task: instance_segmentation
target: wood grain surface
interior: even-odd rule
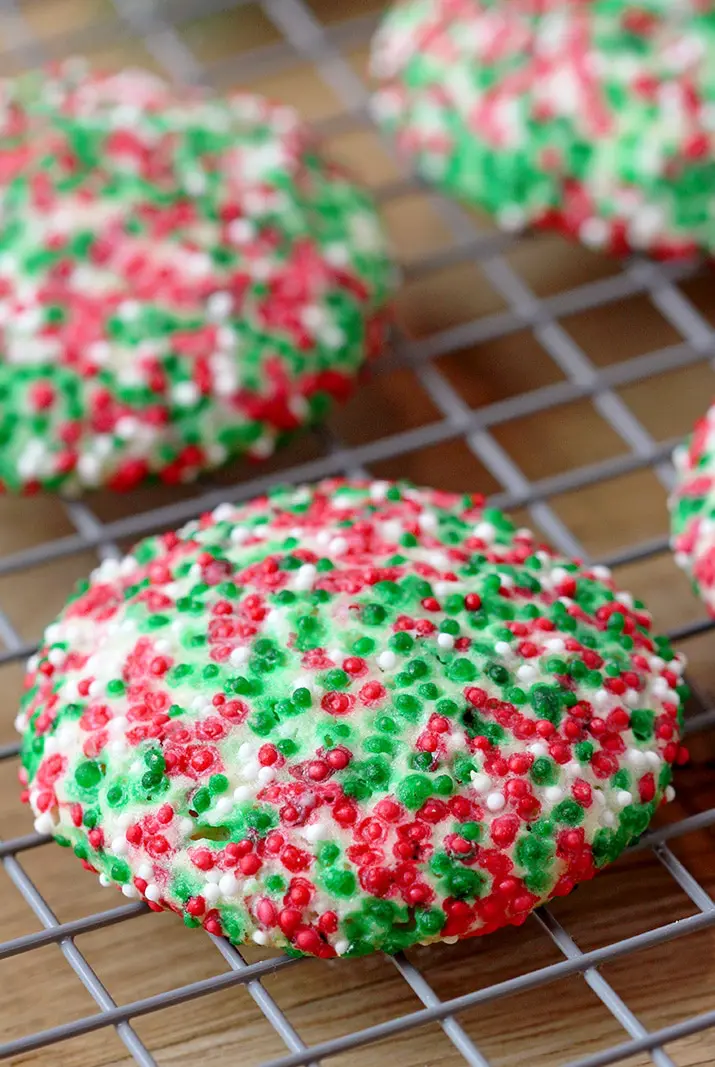
[[[552,1067],[627,1039],[626,1033],[578,974],[538,990],[498,1000],[459,1016],[466,1031],[494,1067]],[[390,960],[378,957],[356,962],[300,962],[264,982],[306,1043],[319,1041],[414,1011],[420,1004]],[[119,1004],[221,972],[227,967],[211,942],[170,915],[144,914],[119,926],[80,936],[75,942]],[[238,987],[136,1020],[135,1027],[162,1067],[251,1067],[286,1051],[245,988]],[[592,949],[698,911],[651,852],[631,854],[552,908],[581,950]],[[657,1028],[713,1008],[715,996],[715,929],[607,964],[601,972],[646,1027]],[[651,470],[642,470],[552,498],[554,512],[596,557],[667,533],[664,489]],[[493,436],[532,481],[623,454],[627,447],[588,399],[495,426]],[[563,958],[533,918],[525,925],[472,943],[417,949],[410,954],[441,998],[453,997],[515,976]],[[0,1041],[94,1012],[96,1007],[55,945],[0,962]],[[564,375],[528,329],[436,359],[435,366],[466,404],[473,408],[564,380]],[[418,339],[506,308],[479,265],[466,255],[458,264],[413,275],[399,295],[399,317],[408,335]],[[599,369],[683,340],[647,296],[635,296],[616,304],[563,317],[560,323]],[[350,445],[431,423],[442,417],[421,380],[409,369],[380,372],[333,422],[333,429]],[[700,363],[616,390],[657,442],[686,432],[712,394],[713,376],[708,363]],[[24,639],[32,641],[61,606],[75,580],[95,565],[94,553],[87,552],[0,579],[0,603]],[[225,84],[242,84],[240,53],[277,44],[281,34],[254,3],[238,11],[192,21],[181,36],[202,62],[219,65]],[[554,238],[522,241],[506,258],[536,295],[549,298],[570,287],[616,276],[622,266]],[[68,853],[50,845],[20,854],[21,864],[62,921],[118,905],[123,899],[99,886]],[[450,489],[496,492],[502,488],[459,438],[371,466],[375,476],[404,476]],[[452,245],[453,238],[429,195],[412,191],[387,202],[383,213],[398,259],[407,267]],[[621,582],[648,601],[661,628],[701,618],[702,610],[668,554],[618,569]],[[371,1067],[386,1060],[400,1067],[458,1067],[463,1061],[437,1024],[333,1058],[336,1067]],[[72,526],[59,501],[0,500],[0,555],[71,533]],[[111,15],[111,0],[20,0],[19,6],[36,36],[57,53],[60,34],[98,24]],[[251,87],[296,104],[307,118],[320,122],[340,114],[340,101],[314,70],[299,61],[288,70],[251,79]],[[10,1063],[48,1067],[128,1067],[132,1061],[112,1028],[11,1059]],[[692,764],[678,773],[678,797],[660,821],[675,821],[715,803],[713,736],[693,737]],[[400,175],[376,135],[361,128],[327,140],[326,148],[376,190]],[[715,845],[711,831],[676,840],[672,850],[707,890],[715,893]],[[0,867],[0,941],[39,929],[39,923]],[[18,804],[15,763],[0,762],[0,838],[31,831],[30,814]],[[128,32],[86,50],[99,63],[160,66],[145,44]],[[179,497],[160,488],[117,499],[98,492],[90,501],[99,517],[112,520]],[[695,679],[706,704],[715,696],[715,636],[705,635],[685,642]],[[667,1049],[677,1067],[715,1065],[715,1036],[712,1031],[676,1042]],[[0,744],[10,740],[23,672],[16,665],[0,667]],[[380,9],[375,0],[310,0],[307,6],[326,24]],[[684,286],[702,316],[715,322],[711,274]],[[320,453],[317,441],[305,436],[266,469],[277,470]],[[17,40],[12,20],[0,13],[0,50]],[[227,484],[256,471],[239,463],[219,477]],[[353,71],[365,77],[365,48],[347,55]],[[627,1067],[645,1067],[649,1056],[623,1060]],[[7,70],[19,64],[4,54]],[[250,961],[262,955],[248,948]]]

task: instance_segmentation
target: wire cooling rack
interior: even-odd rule
[[[73,532],[38,540],[0,556],[0,577],[28,581],[42,566],[92,551],[102,557],[118,553],[127,540],[183,521],[224,501],[247,499],[277,480],[298,482],[340,472],[397,472],[417,455],[455,445],[475,463],[498,505],[528,511],[531,520],[562,552],[588,558],[590,545],[558,501],[570,496],[593,508],[588,490],[652,470],[664,499],[673,477],[669,459],[674,440],[655,437],[626,399],[635,387],[693,367],[708,368],[715,356],[715,332],[704,309],[686,294],[701,275],[693,265],[660,266],[638,259],[612,267],[602,276],[553,291],[525,281],[512,255],[526,244],[487,228],[455,205],[439,200],[406,174],[373,184],[386,213],[402,197],[419,194],[448,237],[442,247],[409,260],[404,281],[418,284],[444,270],[474,266],[499,303],[439,328],[400,336],[376,373],[376,387],[392,373],[408,372],[430,413],[415,425],[384,427],[385,433],[342,442],[341,417],[317,435],[309,457],[224,484],[203,483],[182,498],[107,517],[90,501],[60,503]],[[142,1018],[240,985],[286,1048],[283,1054],[259,1058],[270,1067],[293,1067],[321,1062],[371,1063],[369,1056],[392,1056],[396,1063],[491,1064],[568,1063],[568,1067],[653,1063],[658,1067],[715,1063],[715,1040],[685,1041],[715,1026],[715,1010],[650,1013],[647,1027],[600,969],[672,942],[665,965],[689,951],[698,962],[707,989],[707,929],[715,925],[715,907],[702,876],[697,877],[676,854],[678,844],[700,834],[706,853],[699,869],[715,874],[715,849],[707,830],[715,821],[705,788],[700,800],[636,845],[671,877],[688,902],[685,916],[656,923],[627,936],[609,935],[584,952],[550,908],[528,920],[557,953],[539,967],[522,962],[516,973],[491,983],[480,972],[480,945],[468,945],[459,960],[475,960],[468,989],[442,997],[429,977],[431,948],[388,960],[406,987],[393,1012],[376,1023],[358,1007],[340,1033],[321,1040],[305,1041],[268,986],[284,970],[297,988],[308,962],[277,958],[249,960],[249,954],[213,937],[217,973],[183,984],[172,984],[172,932],[166,931],[167,964],[161,991],[118,1004],[75,940],[100,929],[134,923],[147,909],[132,901],[62,922],[27,869],[30,856],[43,851],[49,839],[32,833],[0,840],[0,858],[5,872],[35,916],[39,929],[0,942],[0,961],[57,948],[98,1009],[1,1043],[0,1058],[17,1063],[70,1063],[71,1039],[113,1028],[125,1047],[116,1063],[153,1067],[166,1061],[138,1032]],[[9,71],[69,54],[110,50],[127,41],[138,43],[152,62],[178,81],[248,85],[306,67],[340,105],[318,124],[327,138],[370,129],[365,84],[356,69],[355,53],[366,45],[380,15],[375,0],[203,0],[0,0],[1,61]],[[473,1008],[486,1020],[502,999],[540,991],[567,979],[584,981],[621,1030],[606,1029],[611,1038],[572,1047],[568,1035],[552,1054],[534,1038],[530,1050],[511,1053],[509,1026],[486,1049],[460,1019]],[[541,448],[574,404],[595,413],[618,445],[567,470],[530,473],[529,462],[516,463],[501,431],[510,426],[535,426]],[[453,353],[493,351],[500,360],[505,340],[525,338],[524,361],[535,344],[555,371],[543,383],[474,404],[455,381]],[[636,354],[623,359],[594,361],[563,323],[598,308],[617,322],[626,301],[640,301],[657,311],[667,345],[648,334]],[[231,19],[231,40],[241,42],[242,19],[259,19],[264,32],[248,49],[206,60],[185,26],[221,14]],[[627,526],[629,544],[597,555],[612,566],[631,569],[668,557],[663,523],[660,532],[643,537]],[[34,648],[6,611],[0,610],[0,667],[22,661]],[[715,723],[705,692],[696,684],[687,726],[697,745]],[[673,639],[685,645],[712,627],[694,607],[692,619],[670,628]],[[441,1026],[444,1048],[428,1061],[414,1051],[427,1024]],[[0,766],[17,760],[17,744],[0,744]],[[657,400],[665,422],[671,398],[667,385]],[[322,965],[325,985],[333,982],[331,966]],[[441,465],[445,477],[456,477],[449,460]],[[594,509],[589,529],[606,520]],[[527,930],[510,932],[517,947]],[[368,419],[358,399],[354,417]],[[63,11],[80,10],[65,26]],[[32,1000],[33,986],[14,996]],[[206,1048],[186,1063],[207,1060]],[[615,334],[609,344],[618,348],[625,340]],[[122,929],[116,929],[117,952],[121,950]],[[442,300],[435,289],[425,300]],[[630,506],[643,509],[637,494]]]

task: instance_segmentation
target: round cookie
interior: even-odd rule
[[[694,587],[703,600],[710,614],[715,616],[715,403],[697,423],[690,438],[675,450],[673,457],[677,480],[669,501],[671,516],[671,545],[677,562],[689,576]]]
[[[32,658],[18,727],[24,731],[21,774],[39,831],[52,833],[107,884],[232,939],[330,958],[481,934],[522,921],[535,906],[589,878],[643,832],[660,802],[671,795],[671,766],[679,757],[683,663],[652,630],[643,605],[616,591],[607,570],[562,560],[477,497],[460,497],[403,484],[330,482],[279,491],[241,507],[225,505],[178,531],[144,540],[123,561],[105,561],[77,591]]]
[[[538,225],[563,230],[593,248],[619,254],[635,249],[663,257],[715,252],[715,78],[715,13],[707,0],[642,0],[636,3],[608,0],[563,0],[555,5],[533,0],[405,0],[390,10],[374,42],[372,70],[384,83],[374,98],[374,113],[419,174],[448,193],[489,211],[506,230]]]
[[[213,100],[194,93],[180,95],[152,75],[134,71],[100,77],[73,60],[54,70],[0,82],[0,178],[4,190],[0,227],[0,491],[60,490],[69,494],[100,485],[126,490],[148,479],[185,482],[239,454],[265,458],[297,427],[323,418],[331,403],[350,394],[364,360],[378,351],[385,334],[385,305],[393,274],[372,202],[341,170],[320,158],[311,135],[293,110],[244,93]]]

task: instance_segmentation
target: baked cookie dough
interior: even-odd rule
[[[560,229],[594,248],[618,255],[634,249],[666,257],[715,252],[715,86],[711,74],[715,60],[715,12],[703,0],[620,2],[612,0],[568,0],[550,5],[536,0],[403,0],[390,10],[375,40],[372,67],[383,84],[374,99],[374,114],[419,173],[444,191],[491,212],[500,226],[511,231],[534,225]]]
[[[3,190],[0,223],[0,490],[30,492],[42,489],[74,493],[97,486],[126,490],[148,479],[183,483],[237,455],[265,458],[298,426],[321,419],[333,401],[348,396],[364,360],[379,350],[384,336],[384,309],[393,273],[371,199],[317,152],[311,136],[293,110],[244,93],[217,100],[176,92],[154,76],[135,71],[100,77],[73,60],[56,69],[0,82],[0,180]]]
[[[607,570],[559,558],[483,501],[399,484],[330,482],[281,491],[243,506],[224,505],[178,532],[145,539],[123,561],[104,561],[51,626],[31,663],[18,727],[24,732],[21,777],[40,832],[50,832],[106,884],[182,915],[186,923],[229,938],[323,957],[348,956],[488,933],[507,924],[521,924],[535,906],[589,878],[643,832],[659,804],[671,795],[671,766],[679,757],[683,664],[663,638],[653,636],[644,606],[616,590]]]
[[[673,456],[677,480],[669,501],[671,516],[671,545],[677,562],[689,576],[694,588],[703,600],[710,614],[715,616],[715,404],[697,422],[690,438],[677,448]]]

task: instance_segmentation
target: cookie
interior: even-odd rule
[[[715,14],[706,0],[624,2],[567,0],[552,5],[539,0],[404,0],[389,12],[375,40],[372,67],[382,84],[374,99],[374,113],[415,169],[445,192],[486,210],[508,231],[531,226],[557,228],[596,249],[619,255],[634,249],[665,257],[715,252],[715,86],[710,75],[715,61]]]
[[[95,75],[73,60],[54,70],[0,83],[0,180],[4,188],[0,236],[0,490],[15,491],[57,490],[70,494],[98,486],[127,490],[148,479],[183,483],[239,454],[265,458],[297,427],[320,420],[333,402],[349,395],[364,361],[381,347],[391,274],[384,239],[370,198],[318,153],[311,135],[293,110],[244,93],[217,100],[175,91],[150,74],[130,71],[111,76]]]
[[[328,481],[313,487],[280,490],[241,507],[225,505],[178,531],[144,540],[123,561],[104,561],[46,632],[40,652],[31,662],[18,727],[24,731],[21,777],[40,832],[50,832],[106,884],[231,939],[324,957],[350,956],[481,934],[524,921],[532,908],[589,878],[643,832],[661,801],[670,797],[671,765],[679,759],[683,663],[652,630],[643,605],[616,590],[607,570],[559,558],[476,496],[461,497],[401,484]]]
[[[691,437],[674,451],[673,459],[676,471],[676,483],[669,500],[671,519],[671,545],[676,561],[688,575],[696,591],[704,602],[710,614],[715,616],[715,403],[697,423]]]

